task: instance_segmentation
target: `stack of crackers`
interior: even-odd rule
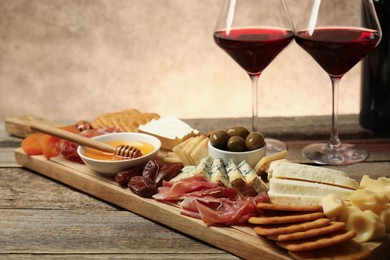
[[[357,234],[353,231],[348,231],[344,222],[332,221],[323,214],[321,206],[300,207],[294,206],[265,203],[258,203],[257,207],[262,210],[263,215],[259,217],[251,217],[248,222],[254,225],[253,229],[259,235],[264,236],[271,240],[276,241],[277,245],[287,250],[290,255],[296,259],[366,259],[370,254],[370,250],[352,240]]]
[[[142,113],[136,109],[127,109],[129,110],[119,111],[121,112],[104,113],[99,116],[91,122],[92,127],[96,129],[114,127],[118,128],[121,132],[137,132],[140,125],[145,124],[153,119],[157,119],[161,116],[155,113]]]

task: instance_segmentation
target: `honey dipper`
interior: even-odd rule
[[[73,142],[77,143],[77,144],[85,146],[99,150],[104,152],[113,153],[115,159],[130,159],[139,157],[143,155],[141,150],[135,147],[127,145],[118,145],[117,147],[113,147],[105,143],[67,131],[35,121],[30,121],[30,128],[53,136]]]

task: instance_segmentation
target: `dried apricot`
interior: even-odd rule
[[[32,134],[31,134],[24,139],[22,140],[21,145],[22,149],[29,155],[38,155],[42,154],[42,150],[40,144],[40,138],[41,138],[43,134],[41,133],[34,133]]]

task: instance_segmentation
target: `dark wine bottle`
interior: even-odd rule
[[[378,46],[366,57],[363,63],[361,101],[360,122],[361,126],[375,131],[379,133],[390,133],[390,0],[374,0],[375,7],[382,30],[382,39]]]

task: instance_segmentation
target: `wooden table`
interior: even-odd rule
[[[21,139],[6,134],[3,122],[0,126],[0,258],[106,258],[126,258],[147,259],[151,258],[166,259],[238,259],[235,256],[198,240],[103,201],[39,174],[17,165],[14,158],[14,149],[20,146]],[[353,178],[359,181],[363,174],[368,174],[374,178],[382,176],[390,177],[390,137],[385,134],[379,135],[359,127],[356,115],[340,116],[340,128],[341,138],[362,145],[369,150],[370,156],[365,162],[348,166],[330,167],[344,170]],[[303,163],[310,163],[300,155],[301,148],[314,140],[328,140],[330,117],[300,117],[298,118],[266,118],[259,120],[262,125],[261,131],[267,136],[279,138],[288,144],[290,160]],[[215,129],[238,125],[249,126],[250,118],[236,118],[234,119],[197,119],[185,120],[193,127],[203,132],[207,132]],[[373,256],[389,257],[389,238],[382,246],[373,251]]]

